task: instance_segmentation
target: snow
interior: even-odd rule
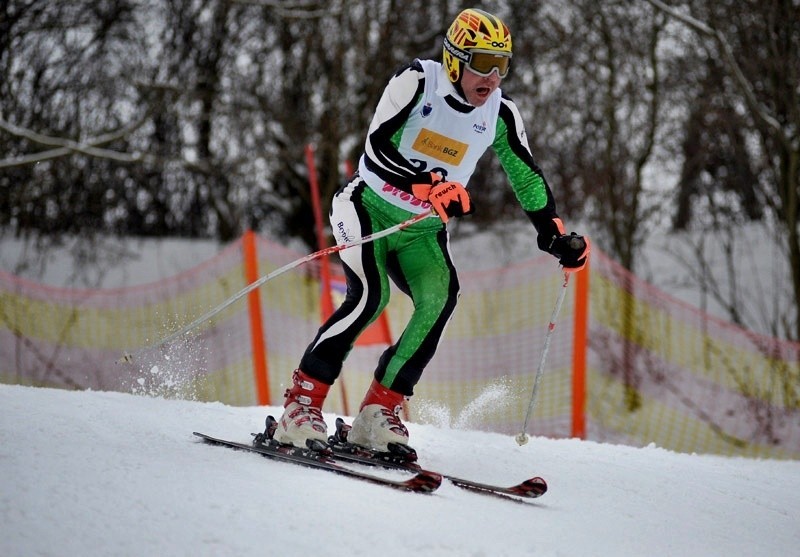
[[[572,556],[576,555],[775,556],[800,555],[800,462],[755,460],[681,454],[654,447],[636,448],[581,441],[534,438],[521,448],[508,436],[410,422],[411,439],[427,468],[477,480],[510,484],[537,474],[548,480],[549,492],[535,501],[515,503],[464,491],[446,482],[434,495],[412,494],[209,445],[194,438],[192,431],[248,442],[250,432],[261,430],[266,414],[280,412],[274,407],[232,407],[221,404],[171,400],[108,392],[78,392],[0,384],[0,555],[8,557],[98,555],[241,556],[260,555],[369,556]],[[400,471],[373,472],[398,477]],[[330,425],[336,416],[325,414]]]

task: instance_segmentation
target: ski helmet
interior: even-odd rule
[[[508,72],[512,50],[511,34],[506,25],[497,17],[480,9],[466,9],[460,13],[450,26],[444,39],[443,52],[443,64],[449,79],[454,83],[459,83],[465,65],[469,66],[471,70],[480,75],[490,75],[492,71],[496,71],[500,77],[505,77]]]

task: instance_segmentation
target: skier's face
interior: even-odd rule
[[[499,86],[502,80],[497,71],[493,71],[487,76],[481,76],[471,71],[467,65],[462,73],[461,85],[467,101],[472,105],[476,107],[482,106]]]

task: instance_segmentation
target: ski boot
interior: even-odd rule
[[[277,422],[272,438],[279,443],[302,448],[313,448],[313,446],[325,446],[327,442],[327,426],[322,415],[321,408],[329,390],[330,386],[319,381],[309,376],[299,369],[293,372],[293,386],[285,392],[284,413]]]
[[[388,389],[374,379],[361,405],[360,410],[347,434],[347,442],[377,451],[390,452],[398,448],[407,448],[412,451],[408,445],[409,434],[407,429],[400,419],[399,414],[404,399],[404,395]]]

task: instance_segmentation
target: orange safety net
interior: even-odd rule
[[[600,441],[639,445],[653,442],[660,446],[684,452],[704,452],[731,455],[800,458],[800,344],[758,335],[725,322],[671,297],[636,277],[597,250],[592,261],[587,412],[590,416],[588,437]]]
[[[572,281],[556,324],[528,433],[567,438],[575,431],[575,415],[585,414],[587,439],[643,446],[650,443],[680,451],[800,459],[800,345],[752,334],[681,303],[623,270],[595,247],[588,277],[588,328],[576,336],[577,285]],[[259,400],[254,372],[253,318],[245,296],[179,339],[159,347],[159,341],[224,302],[246,286],[242,241],[231,244],[215,257],[174,277],[142,286],[109,290],[54,289],[0,271],[0,382],[77,389],[113,390],[146,395],[224,402],[233,405],[256,405]],[[553,306],[564,279],[552,257],[543,255],[509,267],[460,274],[461,298],[434,359],[427,368],[408,407],[410,421],[515,434],[521,429]],[[320,324],[320,283],[317,260],[280,275],[258,288],[269,402],[278,405],[301,356]],[[332,390],[324,410],[342,414],[346,395],[356,404],[368,387],[378,358],[386,346],[386,342],[355,346],[340,380],[345,388]],[[263,276],[299,258],[301,254],[256,236],[257,271]],[[411,314],[411,302],[396,290],[387,309],[388,329],[398,338]],[[585,385],[573,375],[576,355],[586,357]],[[585,387],[585,408],[576,409],[574,395]],[[132,363],[117,362],[127,351],[133,356]],[[586,338],[586,346],[572,344],[575,338]]]

